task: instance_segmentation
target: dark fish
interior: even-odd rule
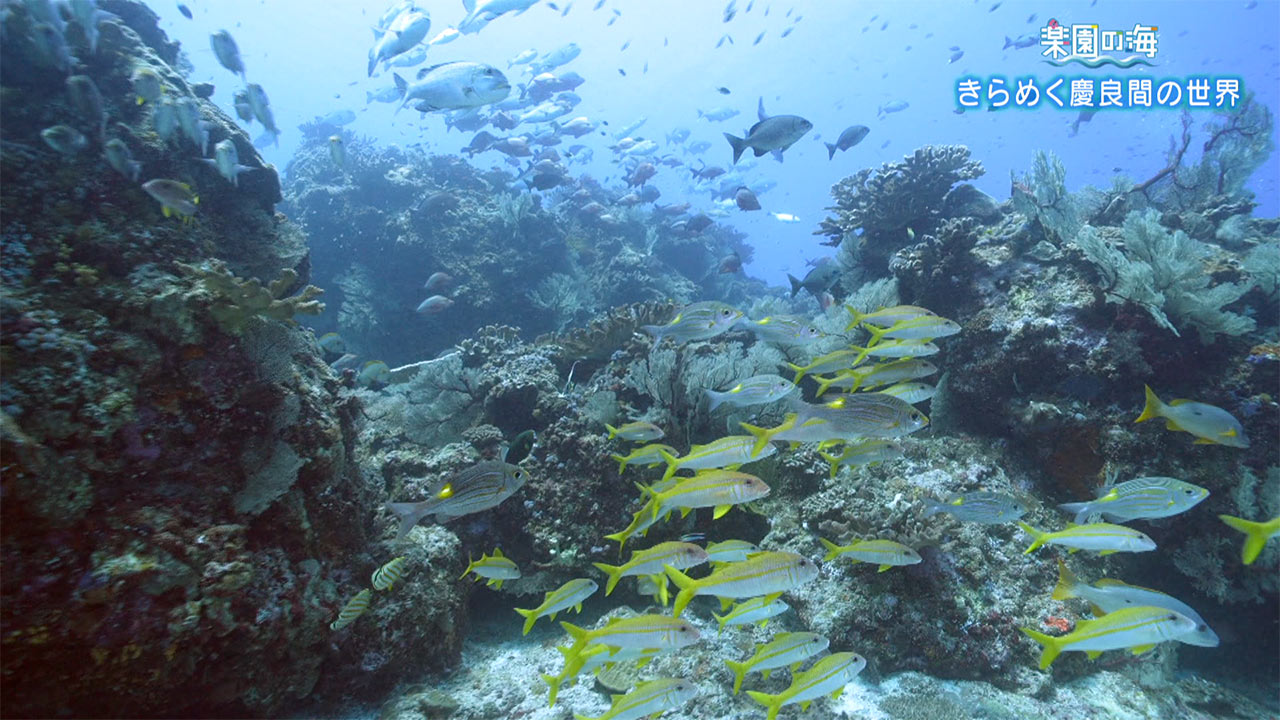
[[[766,31],[761,31],[757,36],[753,42],[753,46],[758,45],[762,40],[766,33]]]
[[[1038,42],[1034,36],[1026,35],[1013,40],[1009,36],[1005,36],[1005,40],[1002,49],[1007,49],[1010,47],[1017,49],[1023,49],[1034,45]]]
[[[1035,21],[1037,17],[1037,13],[1031,13],[1026,22],[1029,24]]]
[[[954,45],[949,47],[950,52],[951,51],[959,51],[961,47],[957,46]]]
[[[504,456],[504,462],[510,465],[516,465],[529,456],[536,442],[536,433],[532,430],[526,430],[519,434],[515,438],[507,449]]]
[[[755,156],[759,157],[767,153],[772,153],[781,162],[783,152],[790,147],[812,128],[812,123],[806,119],[795,115],[768,116],[763,107],[762,97],[758,105],[758,122],[749,129],[745,137],[739,138],[728,133],[723,134],[733,150],[733,161],[736,165],[745,149],[751,148]]]
[[[478,153],[489,149],[499,139],[487,131],[480,131],[463,150],[471,157]]]
[[[954,63],[963,57],[964,53],[962,50],[954,51],[950,56],[948,65]]]
[[[455,209],[461,204],[459,198],[451,193],[442,191],[430,195],[422,201],[422,209],[430,213],[437,213]],[[453,279],[445,273],[435,273],[428,279],[427,290],[437,290],[441,289],[432,285],[432,282],[449,284]]]
[[[825,143],[829,153],[829,160],[833,158],[834,154],[837,150],[845,151],[861,142],[869,132],[869,128],[862,125],[852,125],[844,130],[834,144],[829,143]]]
[[[890,144],[890,140],[885,140],[880,147],[880,149],[884,149],[885,148]]]
[[[430,276],[422,288],[430,293],[440,293],[446,291],[452,285],[453,279],[449,274],[442,271],[437,271]],[[436,195],[444,194],[443,192]]]
[[[993,12],[997,9],[1002,5],[1002,2],[995,2],[991,7],[988,12]]]
[[[735,251],[721,259],[718,266],[718,270],[719,274],[723,274],[736,273],[741,271],[742,263],[742,259],[738,253]]]
[[[624,51],[628,49],[632,41],[628,40],[621,46],[620,51]]]
[[[714,224],[713,220],[705,214],[699,213],[688,220],[685,226],[686,231],[693,234],[697,234]]]
[[[808,290],[817,299],[835,283],[841,272],[840,264],[833,262],[824,262],[815,267],[806,274],[802,281],[789,274],[788,278],[791,285],[791,297],[794,297],[802,289]]]
[[[618,68],[618,72],[621,76],[625,77],[627,74],[624,69],[620,68]]]
[[[735,202],[740,209],[744,211],[749,211],[760,210],[761,206],[755,194],[748,187],[743,186],[738,188],[734,195]]]
[[[717,87],[718,92],[723,95],[729,95],[731,91],[726,87]]]
[[[793,26],[785,28],[780,35],[781,38],[785,38],[789,36],[795,27]]]
[[[178,11],[185,17],[188,19],[194,19],[191,11],[185,4],[179,3],[177,6]]]
[[[434,295],[423,301],[417,308],[417,312],[423,314],[436,314],[444,311],[454,304],[452,300],[446,297],[439,295]]]
[[[548,2],[547,5],[549,8],[555,11],[559,11],[560,9],[558,5],[556,3],[552,2]]]

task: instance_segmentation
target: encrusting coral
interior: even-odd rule
[[[277,278],[264,287],[257,278],[244,279],[235,276],[221,260],[210,260],[200,266],[178,263],[180,267],[198,278],[205,291],[213,296],[207,303],[210,314],[228,334],[239,334],[251,317],[259,317],[293,323],[296,314],[318,315],[324,311],[325,304],[316,300],[325,291],[312,285],[307,285],[292,295],[300,279],[297,272],[288,268],[282,270]]]

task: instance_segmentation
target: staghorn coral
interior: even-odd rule
[[[295,295],[289,294],[298,284],[298,272],[288,268],[282,270],[277,278],[264,287],[257,278],[243,279],[233,274],[221,260],[210,260],[200,265],[178,264],[184,271],[198,278],[203,290],[209,296],[209,312],[225,332],[235,335],[243,332],[246,324],[251,318],[261,317],[293,324],[295,314],[319,315],[326,305],[314,299],[322,294],[324,290],[308,284]]]

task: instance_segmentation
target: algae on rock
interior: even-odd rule
[[[234,275],[221,260],[210,260],[201,265],[178,264],[186,271],[198,277],[203,288],[213,296],[210,313],[226,333],[240,335],[250,317],[261,317],[292,323],[294,314],[319,315],[326,306],[315,299],[324,291],[312,285],[305,285],[297,295],[288,295],[298,282],[298,272],[288,268],[282,270],[277,278],[264,287],[257,278],[243,279]]]

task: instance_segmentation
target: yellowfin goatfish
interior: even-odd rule
[[[724,563],[745,561],[748,555],[761,552],[760,548],[753,543],[740,540],[728,540],[708,544],[706,551],[710,562]]]
[[[790,666],[793,673],[803,661],[827,649],[830,640],[818,634],[810,632],[788,632],[778,634],[773,640],[766,644],[758,646],[750,658],[741,662],[726,660],[726,664],[735,676],[733,690],[734,695],[738,693],[746,675],[755,671],[762,671],[764,679],[768,678],[774,669]]]
[[[554,707],[559,689],[567,683],[572,686],[572,679],[584,672],[597,672],[602,668],[620,662],[638,660],[638,666],[642,667],[663,650],[655,648],[642,649],[628,648],[612,648],[599,644],[589,646],[579,654],[574,654],[568,646],[556,646],[566,662],[559,675],[555,676],[544,674],[540,677],[549,687],[549,706]]]
[[[337,619],[330,624],[331,630],[340,630],[348,625],[365,612],[369,606],[372,590],[366,588],[355,595],[341,610]]]
[[[838,698],[844,687],[854,679],[866,666],[866,659],[856,653],[846,652],[833,654],[819,660],[810,668],[795,675],[790,686],[779,694],[769,694],[748,690],[749,697],[767,708],[766,720],[774,720],[783,705],[798,704],[806,711],[812,700],[829,694],[834,699]]]
[[[852,322],[846,331],[860,324],[867,324],[884,328],[891,327],[899,322],[907,321],[926,316],[937,316],[933,311],[918,306],[904,305],[882,308],[870,313],[863,313],[848,305],[844,305],[852,318]]]
[[[1096,523],[1085,525],[1070,525],[1067,529],[1056,532],[1042,532],[1023,522],[1018,525],[1035,539],[1023,554],[1028,554],[1046,544],[1058,545],[1069,548],[1069,552],[1084,550],[1099,552],[1100,556],[1120,552],[1143,552],[1155,550],[1156,544],[1150,537],[1138,531],[1123,526],[1104,523]]]
[[[776,441],[785,441],[794,444],[805,442],[820,442],[843,439],[846,434],[825,420],[812,418],[800,423],[795,413],[788,413],[780,425],[770,428],[763,428],[744,423],[738,423],[755,438],[755,448],[766,449],[772,447],[769,443]]]
[[[626,423],[618,427],[607,424],[605,426],[608,432],[608,439],[620,438],[626,440],[638,442],[645,442],[664,438],[664,431],[653,423],[640,421]]]
[[[572,608],[577,612],[581,611],[582,602],[594,594],[598,589],[597,583],[589,579],[580,578],[571,580],[555,590],[545,593],[543,602],[537,607],[530,609],[515,608],[515,611],[525,618],[522,634],[527,635],[540,617],[548,617],[553,620],[560,611]]]
[[[401,521],[397,540],[404,538],[413,527],[425,516],[435,514],[437,522],[442,523],[454,518],[486,510],[496,506],[520,489],[528,479],[528,472],[518,466],[496,461],[486,461],[477,464],[434,486],[428,499],[417,503],[388,503],[387,508]]]
[[[936,388],[926,383],[914,382],[901,382],[878,390],[881,394],[891,395],[912,404],[916,404],[932,398],[936,393]]]
[[[1242,549],[1242,560],[1245,565],[1250,565],[1256,560],[1268,540],[1280,534],[1280,516],[1265,522],[1255,522],[1228,515],[1218,515],[1219,519],[1232,528],[1246,534],[1246,539]]]
[[[661,444],[649,444],[636,449],[626,456],[615,454],[610,456],[619,462],[619,473],[623,472],[628,464],[636,464],[649,466],[653,465],[664,464],[661,453],[665,452],[670,455],[677,457],[678,453],[673,446]]]
[[[722,404],[726,403],[738,407],[774,402],[790,394],[796,387],[793,383],[779,376],[767,374],[745,379],[727,391],[721,392],[709,389],[705,391],[710,401],[708,410],[713,411]]]
[[[749,321],[742,323],[744,327],[754,332],[761,340],[781,345],[804,345],[827,336],[806,318],[798,316],[784,315],[776,316],[768,316],[757,321]]]
[[[1139,423],[1158,417],[1165,419],[1167,430],[1187,432],[1196,437],[1195,444],[1218,444],[1239,448],[1249,448],[1249,442],[1239,421],[1226,411],[1216,406],[1184,399],[1177,399],[1167,404],[1163,403],[1148,386],[1144,386],[1146,401],[1142,414],[1134,421]]]
[[[588,630],[561,621],[561,626],[575,640],[566,657],[567,662],[570,657],[580,655],[587,646],[597,644],[615,648],[648,649],[675,649],[693,644],[701,638],[697,629],[687,621],[663,615],[643,615],[630,618],[613,618],[604,627]]]
[[[667,325],[646,325],[642,328],[653,336],[655,347],[664,338],[670,338],[678,342],[698,341],[711,339],[727,331],[743,317],[742,312],[724,303],[713,301],[703,301],[686,306]]]
[[[874,345],[886,338],[905,340],[928,340],[955,335],[961,331],[960,325],[954,321],[934,315],[925,315],[900,321],[888,326],[877,326],[868,322],[864,327],[870,334],[869,345]],[[846,328],[846,333],[859,323],[854,323]]]
[[[764,459],[776,453],[776,448],[764,443],[757,444],[755,438],[750,435],[745,436],[728,436],[704,445],[696,445],[686,454],[678,458],[665,453],[661,454],[668,466],[663,476],[663,481],[670,478],[680,469],[699,470],[734,467]]]
[[[610,595],[622,577],[662,574],[664,565],[669,564],[682,570],[707,562],[707,552],[700,546],[684,542],[672,541],[658,544],[649,549],[634,551],[628,562],[620,566],[615,566],[597,562],[592,564],[609,577],[605,592],[606,596]]]
[[[592,718],[574,712],[574,720],[630,720],[657,715],[685,704],[697,695],[697,686],[693,683],[684,679],[661,678],[641,683],[630,692],[623,695],[613,695],[610,709],[602,715]]]
[[[1100,513],[1106,520],[1120,522],[1131,520],[1169,517],[1186,511],[1208,497],[1209,491],[1205,488],[1170,477],[1143,477],[1121,483],[1101,490],[1096,500],[1084,502],[1070,503],[1058,505],[1063,511],[1076,514],[1075,523],[1084,524],[1091,515]]]
[[[619,542],[619,554],[624,549],[626,541],[638,534],[642,536],[647,534],[647,529],[673,512],[671,508],[661,509],[658,502],[650,498],[642,508],[633,515],[632,522],[624,530],[617,533],[605,535],[605,538]],[[653,514],[654,508],[658,508],[659,512],[656,519]],[[654,487],[661,487],[664,483],[660,483]]]
[[[656,522],[660,512],[669,509],[680,509],[683,518],[693,509],[710,507],[714,508],[713,519],[718,519],[730,510],[733,505],[754,501],[768,495],[771,489],[756,476],[735,471],[721,470],[713,470],[700,473],[691,478],[682,480],[669,489],[662,491],[647,487],[642,487],[643,492],[657,501],[651,512]]]
[[[371,580],[374,589],[381,590],[392,590],[395,583],[402,579],[407,559],[402,555],[388,562],[373,572]]]
[[[495,548],[492,555],[484,555],[478,560],[472,560],[459,578],[464,578],[469,574],[475,574],[478,580],[484,577],[487,586],[500,590],[505,580],[519,579],[521,575],[519,568],[514,562],[504,556],[500,549]]]
[[[805,375],[834,371],[851,368],[856,364],[855,360],[859,355],[859,350],[841,349],[825,354],[813,359],[809,364],[801,366],[788,362],[784,364],[797,373],[793,382],[798,384]]]
[[[1062,636],[1053,637],[1028,628],[1020,630],[1044,647],[1039,662],[1040,669],[1047,669],[1062,651],[1084,651],[1092,660],[1106,650],[1129,649],[1136,655],[1147,651],[1159,643],[1175,639],[1195,631],[1195,621],[1167,608],[1143,606],[1120,609],[1093,620],[1080,621],[1072,632]]]
[[[1204,647],[1217,647],[1221,641],[1195,610],[1179,600],[1159,591],[1130,585],[1118,580],[1104,578],[1091,585],[1081,582],[1066,566],[1062,560],[1058,558],[1059,580],[1051,596],[1056,600],[1080,598],[1090,602],[1096,616],[1130,607],[1150,606],[1172,610],[1196,622],[1196,630],[1177,638],[1179,642]]]
[[[839,431],[852,435],[876,438],[897,438],[907,435],[925,427],[929,421],[928,417],[908,403],[898,398],[880,393],[859,393],[842,396],[836,400],[819,405],[797,402],[793,404],[799,422],[814,418],[828,421]]]
[[[841,546],[823,538],[818,539],[828,551],[824,561],[830,561],[847,554],[853,563],[866,562],[878,565],[878,572],[884,572],[892,567],[917,564],[921,562],[921,558],[915,550],[903,544],[888,540],[880,539],[856,541],[845,546]]]
[[[925,500],[926,509],[923,516],[927,518],[940,513],[950,514],[961,522],[971,522],[985,524],[997,524],[1016,521],[1022,517],[1027,511],[1026,505],[1012,497],[1001,493],[985,491],[978,491],[960,494],[951,494],[944,501]]]
[[[917,358],[903,358],[890,362],[869,366],[853,368],[843,373],[853,376],[856,380],[848,389],[853,390],[878,387],[929,376],[937,372],[938,368],[928,361]]]
[[[695,580],[668,565],[664,570],[680,589],[673,607],[673,616],[678,617],[696,595],[712,595],[718,597],[726,607],[730,599],[772,596],[791,590],[816,579],[818,572],[817,564],[796,553],[767,551],[749,556],[744,562],[721,565],[706,577]]]
[[[935,355],[940,352],[939,347],[933,343],[921,340],[890,340],[866,347],[851,346],[859,354],[855,357],[854,366],[860,363],[868,356],[879,358],[889,358],[896,359],[914,357],[923,357]]]
[[[762,627],[766,625],[769,619],[777,616],[789,610],[790,606],[779,598],[758,597],[737,603],[724,615],[713,614],[719,625],[718,635],[727,626],[743,625],[757,622]]]
[[[855,442],[846,443],[841,454],[837,456],[820,450],[818,454],[829,462],[830,477],[834,478],[842,466],[859,467],[865,465],[872,465],[897,459],[903,457],[904,449],[902,445],[896,441],[875,439],[868,439]]]

